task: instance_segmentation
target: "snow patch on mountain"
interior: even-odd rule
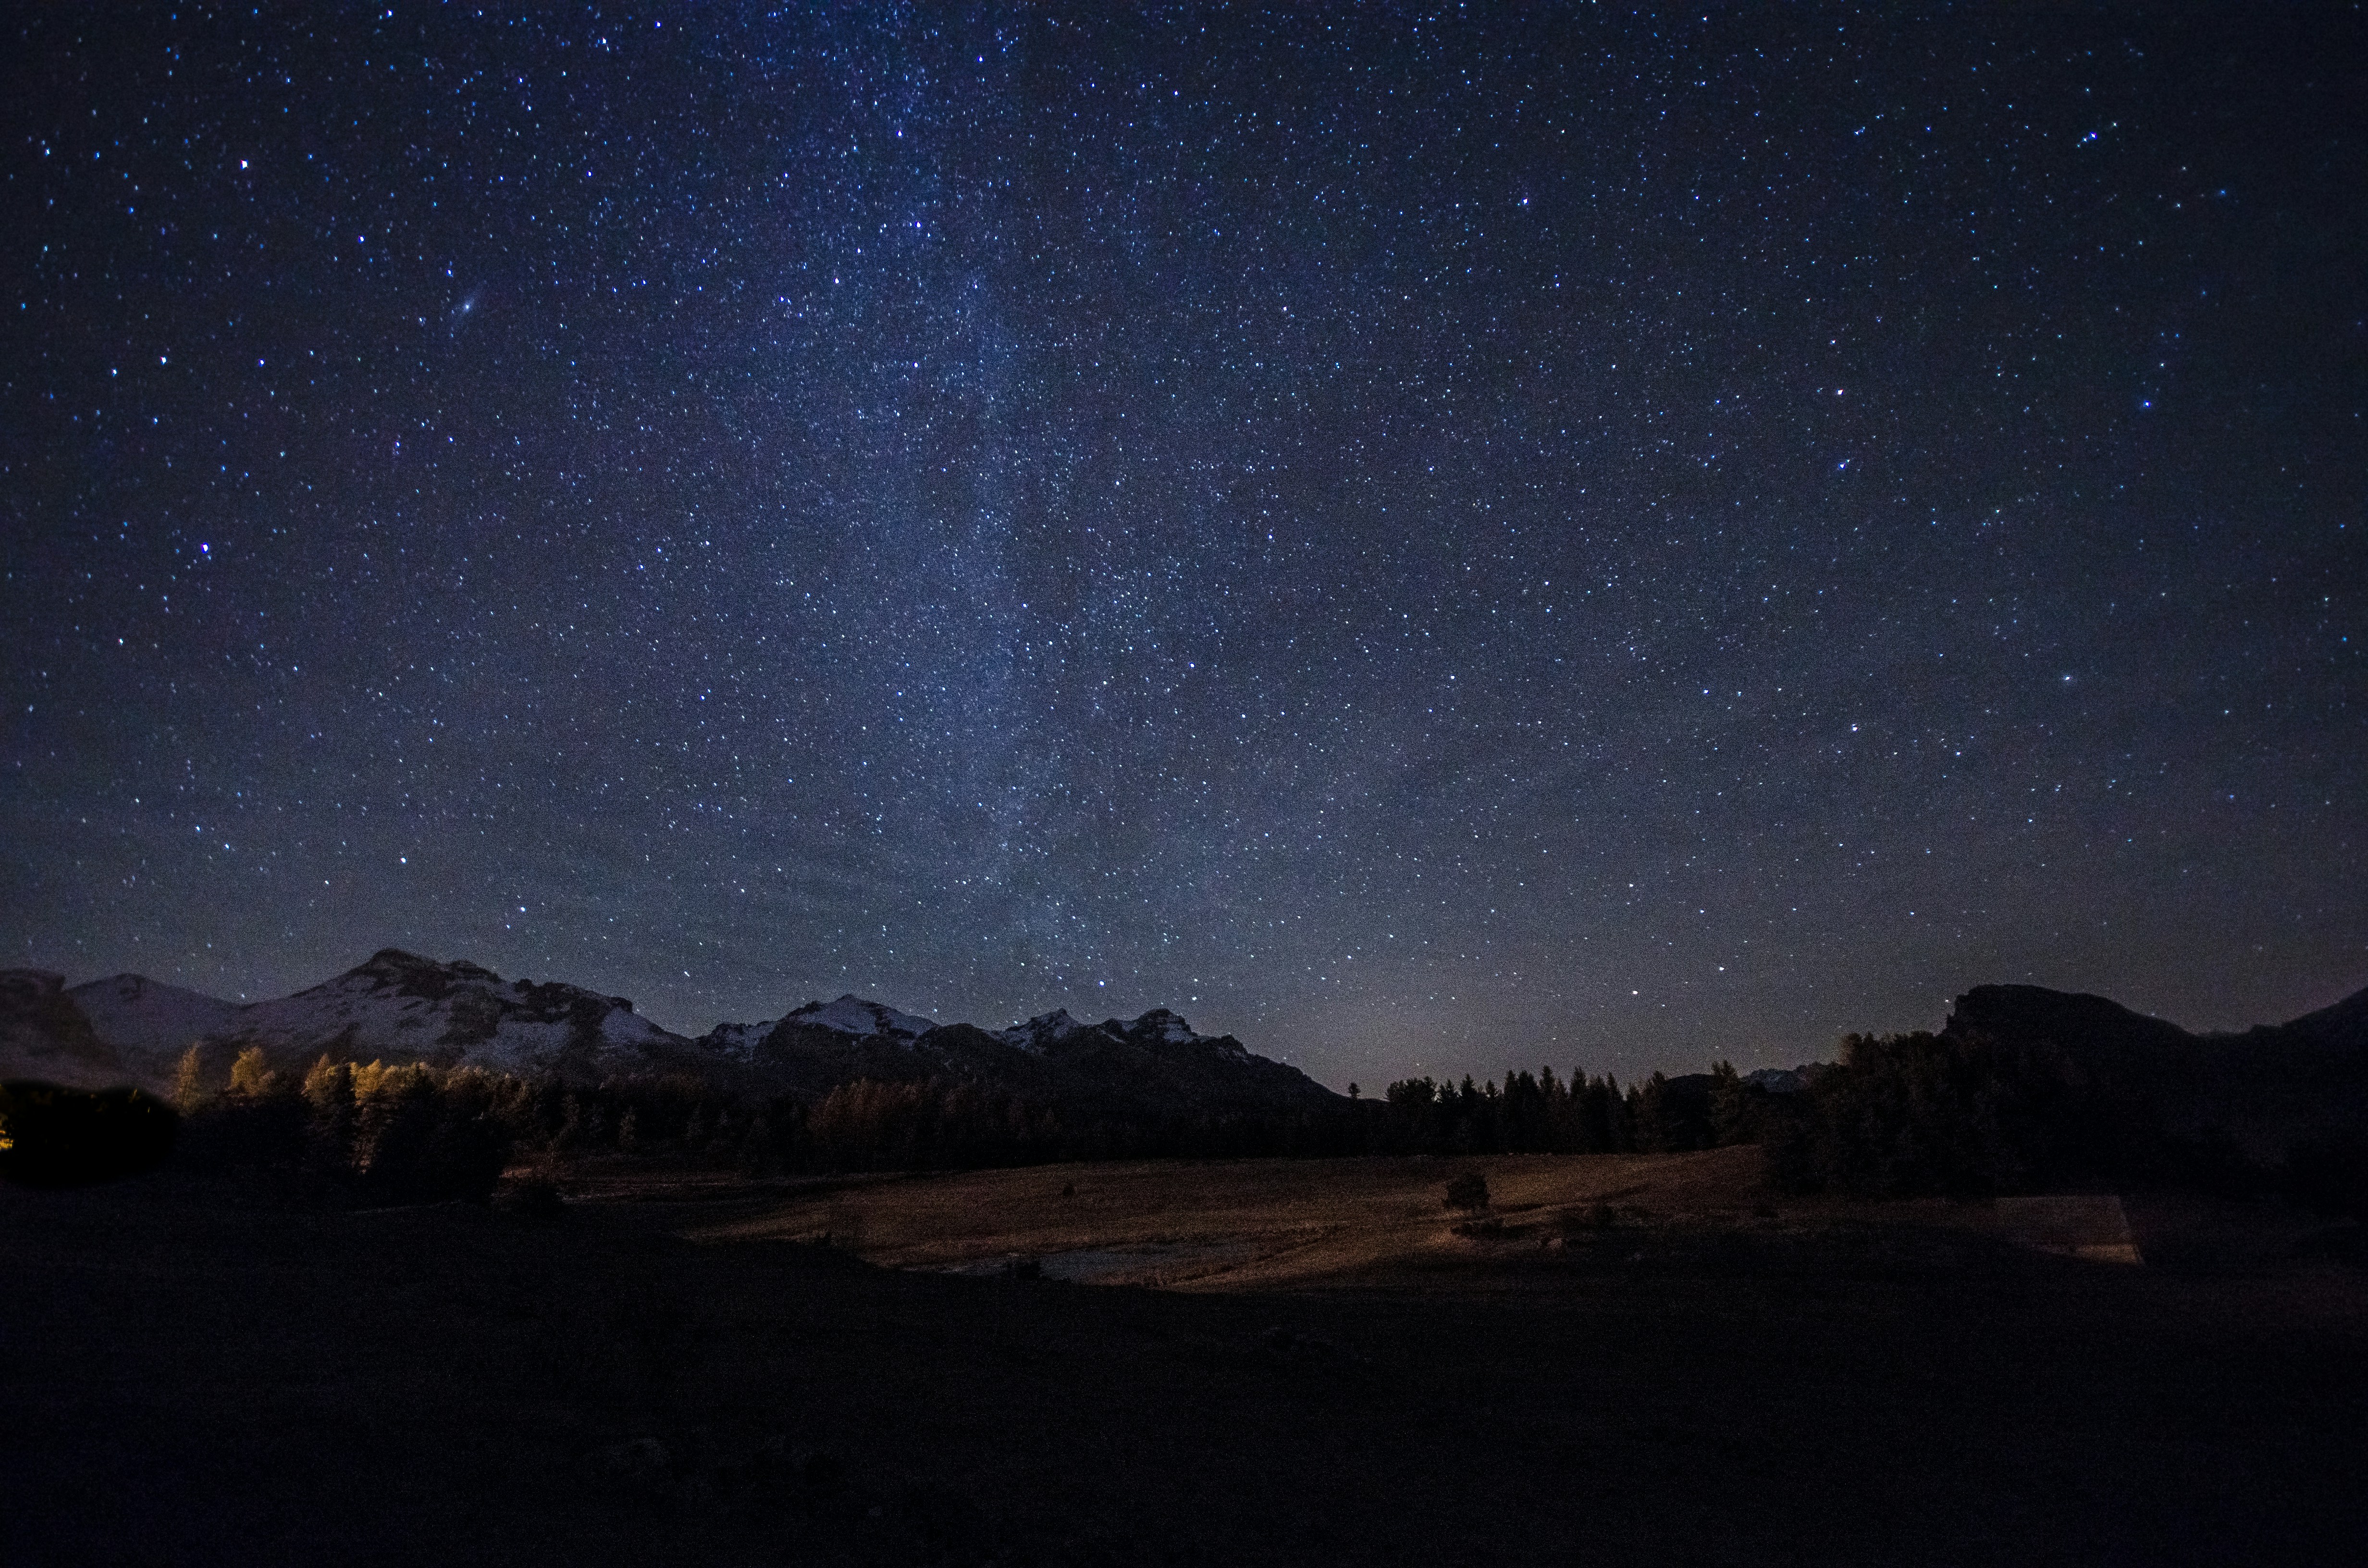
[[[1138,1045],[1174,1045],[1202,1044],[1227,1048],[1230,1053],[1241,1053],[1241,1048],[1228,1037],[1209,1037],[1195,1032],[1182,1017],[1167,1008],[1155,1008],[1131,1020],[1112,1017],[1097,1024],[1087,1024],[1062,1008],[998,1032],[995,1038],[1024,1051],[1038,1054],[1053,1044],[1087,1032],[1095,1032]]]
[[[887,1034],[910,1041],[938,1027],[934,1020],[903,1012],[848,993],[829,1003],[812,1002],[787,1016],[783,1023],[813,1027],[858,1037]]]
[[[354,1060],[423,1060],[520,1074],[572,1070],[580,1074],[646,1071],[666,1065],[688,1042],[636,1016],[628,1000],[555,983],[506,982],[495,972],[462,960],[443,964],[396,949],[383,949],[359,967],[290,997],[242,1006],[127,975],[92,984],[99,1009],[127,1040],[156,1043],[165,1054],[176,1053],[199,1037],[242,1048],[253,1044],[281,1063],[294,1065],[321,1053]]]

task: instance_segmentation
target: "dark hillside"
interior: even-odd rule
[[[2048,1042],[2080,1052],[2086,1060],[2102,1062],[2176,1051],[2192,1044],[2195,1038],[2176,1025],[2135,1012],[2107,998],[2085,993],[2065,993],[2031,985],[1978,985],[1956,999],[1942,1032],[1953,1036],[1979,1034],[2005,1043]]]
[[[2368,1051],[2368,989],[2364,989],[2331,1006],[2289,1021],[2282,1029],[2294,1038],[2336,1051]]]
[[[1842,1062],[1796,1095],[1764,1102],[1761,1128],[1777,1180],[1801,1191],[1830,1187],[1873,1195],[2025,1193],[2079,1184],[2176,1186],[2233,1198],[2283,1187],[2314,1206],[2351,1212],[2368,1199],[2368,993],[2284,1025],[2202,1036],[2097,996],[2027,986],[1983,986],[1960,996],[1941,1032],[1846,1038]]]
[[[2233,1033],[2194,1034],[2166,1021],[2140,1015],[2101,997],[2023,986],[1984,986],[1960,996],[1942,1032],[1944,1036],[2056,1056],[2100,1092],[2143,1110],[2167,1137],[2227,1139],[2255,1161],[2274,1162],[2295,1142],[2326,1134],[2352,1134],[2368,1128],[2368,990],[2283,1024]]]

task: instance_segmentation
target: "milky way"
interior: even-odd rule
[[[1174,1008],[1334,1082],[1553,1063],[1622,1072],[1825,1056],[1838,1029],[1930,1026],[1953,991],[2006,979],[2100,991],[2197,1027],[2289,1017],[2368,983],[2363,508],[2368,448],[2368,36],[2359,17],[1780,11],[1551,19],[1373,8],[1277,18],[1190,8],[558,9],[524,17],[402,4],[337,16],[44,7],[20,15],[6,72],[0,776],[6,960],[87,976],[131,969],[233,997],[283,994],[392,944],[631,994],[654,1019],[693,1031],[852,990],[945,1019]]]

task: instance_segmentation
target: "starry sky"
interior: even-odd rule
[[[80,980],[125,970],[251,1000],[313,984],[387,944],[618,993],[687,1033],[851,990],[947,1020],[1174,1008],[1332,1083],[1573,1062],[1622,1074],[1827,1058],[1839,1030],[1936,1026],[1952,993],[1998,980],[2099,991],[2197,1028],[2285,1018],[2368,984],[2368,26],[2356,12],[2236,9],[1460,8],[472,6],[20,7],[1,70],[0,952]]]

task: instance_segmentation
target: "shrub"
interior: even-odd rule
[[[1559,1226],[1567,1234],[1609,1229],[1615,1223],[1616,1216],[1611,1206],[1600,1201],[1584,1206],[1565,1210],[1559,1218]]]
[[[414,1202],[460,1201],[487,1202],[507,1161],[510,1142],[503,1130],[488,1114],[449,1108],[429,1137],[423,1160],[416,1170],[401,1173],[403,1194]]]
[[[558,1219],[564,1211],[565,1201],[556,1182],[547,1175],[536,1174],[515,1179],[496,1197],[496,1202],[514,1213],[539,1220]]]
[[[1478,1171],[1469,1171],[1453,1177],[1446,1186],[1444,1207],[1475,1212],[1486,1208],[1491,1200],[1485,1175]]]

